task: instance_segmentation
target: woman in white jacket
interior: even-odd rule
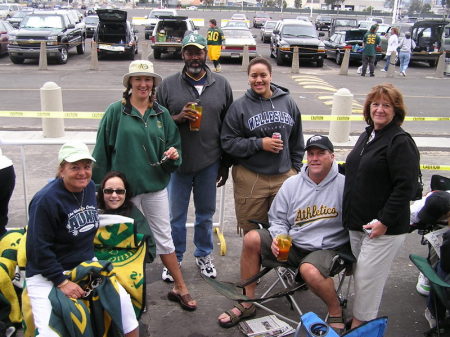
[[[393,51],[397,51],[399,41],[398,40],[398,29],[394,27],[394,28],[391,29],[391,34],[388,40],[388,44],[386,54],[386,62],[385,67],[381,71],[387,72],[390,64],[391,64],[391,55]],[[393,64],[395,64],[395,60],[392,60]]]
[[[412,52],[416,46],[415,42],[412,40],[410,32],[406,32],[404,37],[400,42],[398,47],[400,48],[399,54],[400,66],[400,73],[402,76],[406,76],[406,71],[408,67],[410,60]]]

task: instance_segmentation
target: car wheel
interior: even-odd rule
[[[80,56],[81,55],[85,53],[85,40],[83,37],[82,40],[80,44],[80,45],[77,46],[77,52]]]
[[[324,60],[322,57],[320,60],[319,58],[316,62],[317,67],[323,67],[324,61]]]
[[[280,52],[278,50],[276,53],[276,61],[277,65],[281,66],[282,65],[284,64],[284,61],[282,56]]]
[[[68,51],[66,47],[62,47],[60,51],[59,56],[57,58],[58,63],[61,64],[66,64],[68,59]]]
[[[341,65],[342,63],[342,56],[340,52],[338,51],[336,54],[336,63],[337,65]]]
[[[432,68],[436,66],[436,61],[434,60],[429,60],[428,62],[430,67],[432,67]]]
[[[155,49],[153,54],[155,59],[160,59],[161,57],[161,51],[157,49]]]
[[[13,64],[23,64],[24,62],[24,58],[17,57],[13,56],[10,56],[10,60],[11,60]]]

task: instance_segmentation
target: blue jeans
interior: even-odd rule
[[[389,71],[388,70],[390,63],[391,55],[386,55],[385,61],[386,59],[386,61],[384,69],[385,71]]]
[[[172,236],[178,261],[182,261],[186,248],[186,222],[191,190],[193,192],[195,211],[194,243],[196,247],[194,254],[195,257],[203,257],[209,255],[213,249],[212,224],[216,206],[216,183],[219,167],[219,161],[193,174],[184,174],[177,172],[172,173],[168,187],[169,197],[170,219],[172,230]]]
[[[399,53],[400,67],[400,71],[402,72],[406,72],[407,69],[410,61],[411,54],[408,52],[401,52]]]

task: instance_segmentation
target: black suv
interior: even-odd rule
[[[299,51],[299,60],[306,60],[315,61],[318,67],[322,67],[323,65],[325,54],[325,45],[318,37],[316,30],[312,23],[298,20],[285,19],[285,20],[279,22],[273,31],[270,44],[270,55],[272,58],[276,58],[277,65],[282,65],[287,61],[292,62],[293,51],[293,47],[298,47]],[[320,32],[318,36],[324,36],[324,32]]]
[[[113,56],[116,55],[124,56],[132,60],[138,52],[138,42],[137,31],[135,30],[127,19],[127,12],[122,10],[112,9],[98,9],[96,12],[99,18],[99,22],[93,36],[93,39],[97,44],[98,57],[101,58],[107,55]]]
[[[327,16],[319,15],[316,17],[315,24],[316,29],[321,31],[324,30],[329,31],[330,29],[332,19],[331,16]]]
[[[23,63],[25,59],[34,59],[39,58],[40,52],[40,41],[46,41],[47,57],[55,57],[59,63],[64,64],[67,62],[69,49],[76,48],[78,54],[84,54],[85,50],[85,37],[82,29],[70,20],[67,14],[46,12],[47,13],[34,13],[25,17],[21,23],[20,28],[15,34],[10,35],[8,45],[8,51],[11,61],[15,64],[19,64]]]

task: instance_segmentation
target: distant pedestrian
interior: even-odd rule
[[[391,55],[393,51],[397,52],[398,44],[399,44],[398,37],[398,29],[394,27],[394,28],[391,29],[391,34],[388,40],[388,45],[386,53],[386,62],[385,67],[380,71],[387,72],[390,65],[392,61],[393,62],[394,66],[396,61],[394,60],[391,61]]]
[[[0,148],[0,237],[6,233],[6,226],[8,222],[8,205],[14,189],[15,185],[15,173],[12,161],[7,157],[3,155]]]
[[[211,19],[209,22],[209,28],[207,32],[208,58],[213,62],[215,72],[221,72],[221,66],[219,62],[220,57],[221,53],[222,45],[225,39],[224,35],[221,29],[217,27],[217,23],[215,19]]]
[[[362,69],[361,76],[365,76],[368,65],[371,77],[375,76],[374,74],[376,55],[376,46],[380,44],[380,37],[376,33],[378,27],[377,23],[371,26],[369,31],[364,35],[363,40],[363,46],[364,48],[362,54]]]
[[[409,65],[410,60],[412,52],[415,48],[416,46],[415,42],[411,39],[411,34],[410,32],[406,32],[404,37],[400,42],[398,47],[399,49],[400,71],[401,76],[406,76],[406,71]]]

